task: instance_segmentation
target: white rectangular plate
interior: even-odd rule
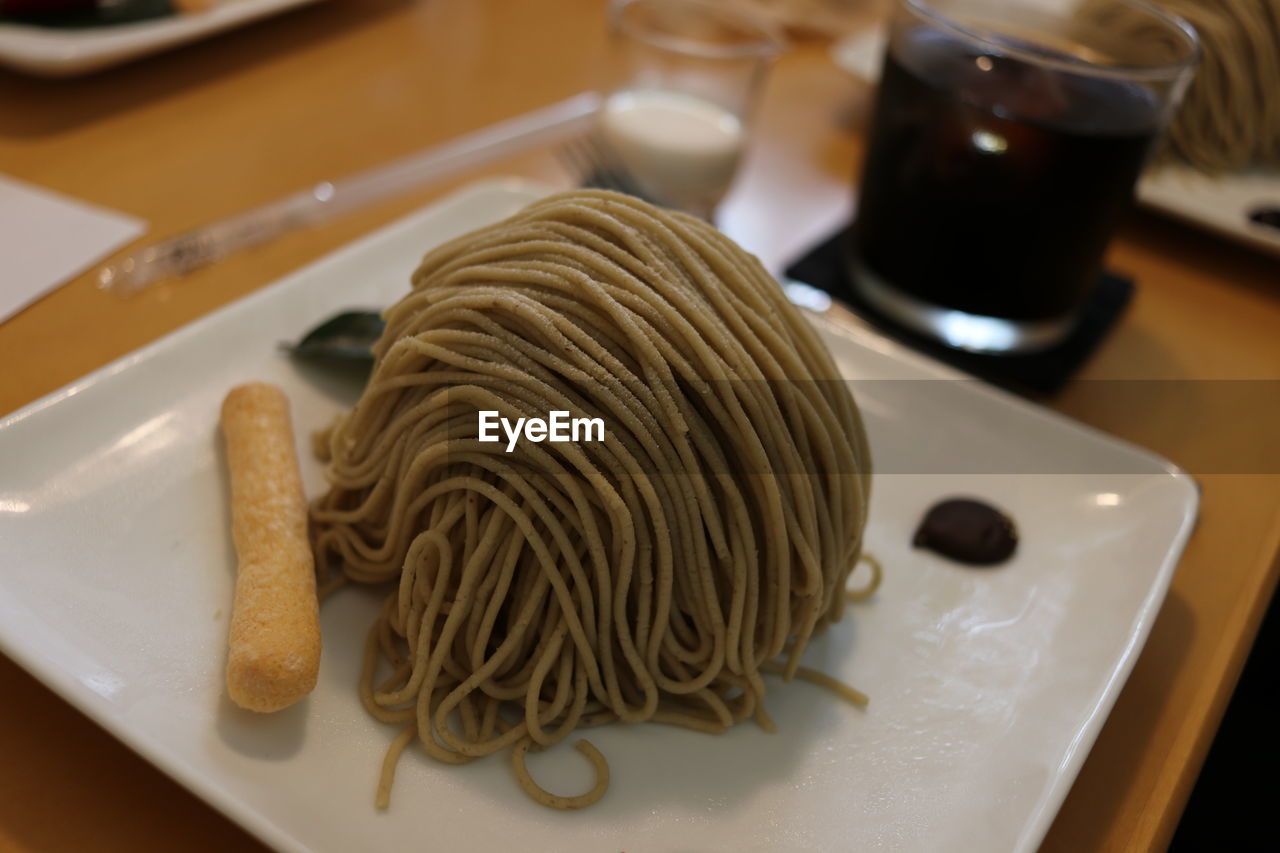
[[[73,76],[90,72],[207,37],[299,6],[315,3],[320,0],[222,0],[207,11],[113,25],[72,29],[48,28],[13,22],[0,22],[0,64],[32,74],[54,77]]]
[[[1137,200],[1143,205],[1219,235],[1273,254],[1280,255],[1280,229],[1252,221],[1250,215],[1261,209],[1280,209],[1280,171],[1273,169],[1256,169],[1221,175],[1208,175],[1186,165],[1155,165],[1142,175],[1136,189]],[[880,76],[887,35],[878,27],[859,31],[835,43],[830,51],[833,61],[845,71],[872,84]]]
[[[0,421],[0,648],[122,740],[272,845],[285,850],[338,851],[377,849],[615,851],[770,851],[843,849],[1028,851],[1034,849],[1061,802],[1144,642],[1195,516],[1197,493],[1188,477],[1149,454],[873,339],[820,323],[844,374],[867,381],[856,386],[879,466],[868,543],[888,568],[882,592],[813,644],[805,662],[869,691],[872,705],[861,711],[808,684],[776,685],[767,702],[780,730],[772,736],[747,723],[721,738],[655,725],[605,727],[590,734],[612,765],[613,781],[605,800],[582,812],[557,814],[522,794],[503,755],[457,769],[409,752],[401,762],[390,811],[379,814],[371,804],[379,766],[393,731],[366,716],[355,693],[361,645],[381,592],[346,590],[323,607],[324,655],[319,685],[309,700],[277,716],[239,712],[223,695],[225,636],[235,568],[217,423],[220,399],[236,383],[259,378],[283,385],[293,402],[298,445],[350,400],[352,389],[295,366],[276,348],[342,308],[386,305],[403,294],[421,253],[443,240],[510,214],[541,192],[519,182],[488,182],[408,217]],[[958,493],[979,495],[1013,510],[1024,540],[1013,561],[998,569],[970,570],[909,547],[913,526],[934,499]],[[571,794],[590,784],[586,763],[568,746],[530,760],[545,786]],[[323,489],[320,465],[305,457],[304,478],[310,495]]]

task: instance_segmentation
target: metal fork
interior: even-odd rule
[[[570,140],[558,149],[557,154],[561,162],[583,187],[610,190],[634,196],[652,203],[661,203],[646,192],[641,183],[626,167],[603,139],[593,132]]]

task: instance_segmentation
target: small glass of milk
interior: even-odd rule
[[[650,198],[708,219],[729,188],[744,151],[751,115],[770,64],[783,48],[783,40],[770,22],[715,0],[614,0],[609,7],[615,65],[613,86],[600,115],[600,133],[613,154]]]

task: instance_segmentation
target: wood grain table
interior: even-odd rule
[[[339,176],[568,96],[598,82],[606,50],[602,5],[588,0],[330,1],[180,51],[80,80],[40,81],[0,72],[0,171],[147,219],[153,236],[168,234],[327,178]],[[1270,443],[1280,404],[1280,262],[1147,214],[1134,214],[1111,249],[1111,265],[1138,278],[1137,296],[1124,320],[1070,387],[1047,404],[1187,466],[1203,486],[1202,515],[1148,644],[1046,841],[1044,851],[1147,850],[1167,846],[1275,585],[1280,547],[1280,464]],[[85,719],[7,659],[0,658],[0,851],[256,849],[258,842]],[[442,187],[388,203],[332,225],[298,233],[126,302],[102,294],[85,275],[0,325],[0,413],[8,413],[412,209],[447,189]],[[755,147],[722,216],[725,229],[775,268],[848,217],[869,91],[831,64],[824,45],[803,43],[778,63],[765,95]],[[566,183],[552,156],[535,151],[490,169]]]

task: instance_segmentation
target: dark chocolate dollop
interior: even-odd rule
[[[913,537],[913,546],[927,548],[954,560],[971,565],[994,565],[1004,562],[1015,552],[1018,542],[1017,529],[1012,519],[1001,511],[979,500],[964,498],[953,498],[936,503],[926,514]]]
[[[1261,206],[1253,210],[1249,215],[1249,220],[1256,224],[1270,227],[1276,229],[1280,229],[1280,207],[1268,206]]]

